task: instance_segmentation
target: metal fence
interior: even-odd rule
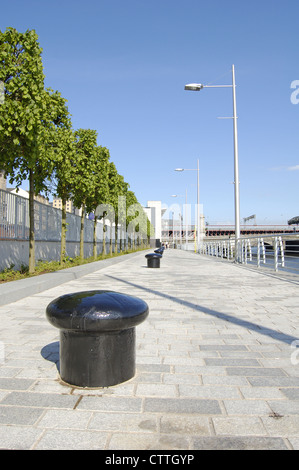
[[[239,239],[241,254],[241,264],[269,268],[275,272],[282,271],[299,274],[299,233],[289,233],[289,234],[258,236],[245,237]],[[235,253],[235,239],[222,239],[220,240],[206,241],[202,243],[199,252],[202,254],[213,256],[224,259],[230,260],[234,259]]]
[[[0,239],[17,240],[29,240],[29,200],[21,196],[16,195],[7,191],[0,190]],[[62,211],[49,205],[34,201],[34,211],[35,239],[38,241],[61,241],[61,227]],[[67,226],[66,240],[72,242],[80,242],[80,236],[81,217],[74,214],[68,213],[66,218]],[[93,242],[93,226],[94,224],[92,220],[86,219],[84,230],[84,240],[87,242]],[[96,235],[98,240],[103,240],[103,230],[102,223],[98,221]]]

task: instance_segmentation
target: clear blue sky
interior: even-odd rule
[[[67,100],[74,128],[90,128],[98,131],[98,144],[108,148],[113,162],[141,203],[146,204],[147,200],[160,200],[168,206],[176,202],[172,194],[184,195],[187,188],[188,203],[196,203],[196,171],[174,172],[177,167],[196,168],[198,158],[200,163],[200,198],[207,222],[234,222],[233,120],[220,120],[216,117],[232,116],[232,89],[205,89],[198,93],[184,91],[184,84],[192,82],[207,84],[231,84],[231,65],[236,69],[240,181],[240,208],[241,218],[256,214],[258,223],[285,223],[289,218],[299,215],[299,153],[299,105],[291,103],[291,83],[299,79],[298,45],[299,41],[299,0],[253,0],[249,3],[242,0],[51,0],[12,0],[1,4],[0,31],[10,26],[20,31],[36,29],[42,49],[46,86],[59,91]],[[176,201],[184,203],[184,196]]]

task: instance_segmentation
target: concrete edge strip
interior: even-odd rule
[[[118,256],[114,258],[110,258],[85,264],[78,266],[35,276],[19,280],[4,283],[0,285],[0,306],[5,305],[44,291],[57,286],[99,270],[103,269],[114,264],[124,262],[128,259],[141,254],[145,254],[147,250],[136,252]]]

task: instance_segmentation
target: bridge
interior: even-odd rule
[[[241,237],[245,236],[248,237],[258,235],[283,234],[293,234],[296,230],[296,226],[292,227],[286,224],[284,225],[248,225],[244,224],[240,226],[240,233]],[[210,240],[234,237],[235,233],[235,225],[218,225],[210,224],[205,226],[204,231],[201,235],[203,240]],[[175,224],[174,227],[171,226],[162,228],[162,240],[178,240],[182,239],[183,243],[186,239],[186,232],[188,240],[193,240],[196,228],[194,225],[190,225],[187,229]]]
[[[248,225],[244,224],[240,226],[240,235],[243,236],[264,235],[276,233],[275,234],[293,233],[295,229],[286,224],[284,225]],[[205,238],[216,237],[223,237],[227,238],[235,235],[235,225],[207,225],[205,228]]]

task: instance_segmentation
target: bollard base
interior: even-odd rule
[[[78,332],[64,330],[60,331],[60,376],[62,381],[67,384],[83,388],[94,388],[107,387],[119,384],[132,378],[135,374],[135,328],[131,328],[126,330],[106,332],[99,334],[89,334]]]
[[[157,253],[151,253],[144,256],[147,260],[147,267],[150,268],[160,268],[160,260],[162,257],[162,255]]]
[[[148,268],[160,268],[160,259],[156,258],[151,258],[147,260],[147,264]]]

